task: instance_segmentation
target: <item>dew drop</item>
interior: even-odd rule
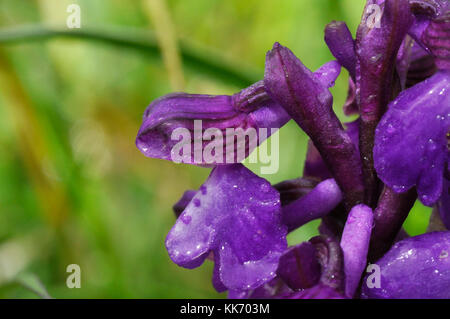
[[[268,192],[270,188],[270,187],[267,183],[263,183],[265,184],[262,184],[260,188],[262,192]]]
[[[381,53],[376,55],[375,55],[370,58],[370,61],[375,63],[378,62],[383,55]]]
[[[433,151],[437,149],[436,143],[435,143],[433,139],[429,139],[428,141],[428,145],[427,147],[428,151]]]
[[[395,133],[396,129],[395,128],[392,124],[389,124],[387,128],[387,132],[390,136],[391,135],[394,133]]]
[[[196,198],[193,200],[193,202],[196,207],[200,207],[201,203],[200,199]]]
[[[405,188],[405,186],[401,185],[395,185],[391,188],[395,191],[394,192],[398,193],[403,192],[404,192]]]
[[[184,224],[188,225],[191,222],[192,218],[190,215],[183,214],[180,218]]]

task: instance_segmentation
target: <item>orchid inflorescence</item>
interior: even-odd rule
[[[277,42],[267,54],[264,79],[232,96],[214,96],[177,93],[158,98],[147,109],[135,144],[148,157],[171,160],[174,146],[173,132],[180,127],[193,132],[195,120],[202,120],[204,132],[210,129],[224,131],[228,128],[280,128],[292,118],[310,139],[302,177],[274,185],[253,173],[239,162],[193,160],[195,149],[209,147],[206,143],[195,143],[195,133],[185,145],[184,163],[213,168],[208,178],[198,190],[188,190],[173,207],[178,219],[166,238],[166,247],[172,261],[184,268],[197,268],[208,258],[214,261],[212,284],[218,292],[228,291],[229,298],[450,298],[450,169],[449,165],[450,121],[450,6],[447,0],[368,0],[354,40],[345,22],[332,22],[325,27],[325,41],[336,60],[329,62],[313,73],[287,48]],[[340,73],[342,66],[349,72],[349,93],[344,108],[345,115],[360,114],[356,121],[342,125],[332,108],[333,98],[329,90]],[[401,228],[416,200],[434,208],[427,234],[411,237]],[[314,219],[321,219],[318,236],[296,246],[288,247],[286,235]],[[381,16],[377,24],[368,23],[374,5],[379,6]],[[228,146],[223,157],[240,147],[221,140]],[[379,272],[379,279],[366,272],[371,265]],[[251,153],[252,148],[245,148],[245,157]]]

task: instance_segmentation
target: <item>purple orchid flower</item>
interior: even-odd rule
[[[180,162],[213,168],[209,177],[198,190],[188,190],[173,207],[177,220],[165,240],[169,256],[177,265],[187,268],[197,268],[208,259],[215,263],[211,281],[218,292],[228,290],[228,298],[299,299],[344,298],[450,298],[450,231],[431,232],[450,228],[450,35],[450,5],[444,0],[368,0],[354,40],[346,23],[333,21],[325,27],[325,41],[336,60],[326,63],[313,73],[288,49],[277,43],[267,54],[264,79],[232,96],[195,95],[183,93],[170,94],[154,101],[147,109],[135,143],[146,156],[178,162],[174,157],[182,149],[183,155]],[[272,185],[239,163],[261,143],[292,118],[310,138],[302,177]],[[343,125],[332,110],[333,98],[329,90],[340,73],[342,65],[349,73],[348,97],[344,107],[345,114],[359,114],[359,118]],[[427,234],[411,237],[401,228],[417,199],[434,208]],[[314,219],[320,219],[319,236],[288,248],[286,235]],[[229,129],[256,130],[257,141],[242,148],[235,140],[217,139]],[[380,9],[379,26],[369,23],[374,5]],[[270,134],[258,134],[260,128],[271,129]],[[204,157],[206,151],[216,160],[211,161]],[[197,130],[195,122],[200,120],[203,126]],[[177,129],[183,129],[187,136],[177,133]]]
[[[379,176],[383,182],[398,192],[403,192],[416,185],[419,196],[423,204],[431,206],[440,198],[443,189],[444,169],[447,165],[448,158],[447,141],[447,134],[450,128],[450,71],[440,71],[430,78],[402,92],[398,98],[390,104],[389,108],[377,128],[374,151],[375,167]]]
[[[265,180],[255,175],[241,164],[215,167],[209,177],[187,206],[168,235],[166,241],[166,246],[172,260],[177,264],[186,268],[195,268],[202,264],[212,251],[215,259],[214,284],[217,290],[222,291],[228,288],[238,290],[253,289],[272,279],[275,275],[278,259],[287,246],[286,237],[287,229],[281,222],[280,198],[278,192]]]
[[[213,252],[216,265],[214,279],[215,286],[218,291],[244,289],[249,289],[273,278],[278,260],[285,247],[287,231],[295,230],[310,221],[324,216],[335,208],[342,199],[342,194],[333,179],[325,180],[312,189],[312,184],[301,180],[291,181],[277,186],[281,193],[291,198],[281,208],[280,201],[280,194],[265,180],[256,176],[241,164],[236,164],[215,168],[206,182],[201,186],[199,191],[186,191],[174,207],[175,214],[179,216],[177,222],[167,237],[166,244],[171,259],[180,266],[187,268],[197,268]],[[241,278],[246,272],[256,277],[247,279]],[[255,254],[256,246],[261,245],[260,254]],[[246,233],[247,241],[236,234]],[[256,271],[261,266],[260,272],[267,271],[266,277]],[[233,278],[240,278],[238,283],[233,282]],[[294,192],[296,200],[292,200]],[[239,198],[236,193],[242,193]]]
[[[381,259],[376,262],[379,267],[381,272],[381,276],[379,280],[379,287],[368,286],[367,282],[371,278],[365,278],[362,288],[362,298],[372,298],[417,299],[450,299],[450,232],[446,232],[436,232],[409,238],[402,241],[394,245],[390,251]]]
[[[278,129],[288,122],[290,118],[283,108],[271,99],[265,90],[262,80],[232,96],[221,95],[217,96],[176,93],[167,95],[152,102],[145,112],[143,122],[136,139],[136,145],[143,154],[150,157],[203,166],[212,166],[242,162],[261,143]],[[332,61],[319,68],[314,74],[314,78],[328,87],[332,87],[340,71],[340,66],[336,61]],[[234,134],[243,136],[242,143],[236,142],[235,135],[226,132],[230,129],[241,130]],[[250,141],[245,144],[245,135],[249,136]],[[260,129],[268,129],[264,134],[260,134]],[[208,151],[209,157],[205,158],[205,151]]]
[[[258,82],[252,86],[232,96],[225,96],[195,95],[183,93],[169,94],[151,103],[144,114],[144,119],[136,140],[137,147],[145,156],[174,161],[175,158],[180,162],[205,166],[240,162],[252,152],[258,144],[262,142],[277,129],[283,126],[289,119],[285,111],[270,99],[263,89],[263,82]],[[229,142],[226,131],[228,129],[240,129],[243,136],[250,130],[254,135],[253,140],[244,146],[243,154],[239,156],[238,148],[243,147],[235,143],[234,136],[229,134],[233,139]],[[272,128],[263,137],[258,133],[260,128]],[[205,158],[204,151],[210,145],[210,158]]]

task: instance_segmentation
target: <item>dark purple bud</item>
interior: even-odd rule
[[[321,180],[314,178],[309,178],[299,178],[291,180],[287,180],[274,185],[273,186],[280,194],[281,205],[282,207],[287,205],[306,195],[314,189]]]
[[[285,108],[287,112],[310,137],[319,151],[327,166],[343,191],[346,203],[349,208],[362,201],[363,189],[360,160],[355,148],[332,109],[332,96],[325,84],[317,80],[313,73],[304,66],[290,50],[276,43],[272,50],[268,52],[266,58],[265,83],[266,90],[272,98]]]
[[[306,242],[299,245],[289,248],[280,258],[277,274],[292,290],[304,289],[312,287],[318,283],[321,275],[321,269],[316,257],[316,249],[311,243]]]
[[[422,43],[428,48],[435,58],[435,62],[438,69],[450,71],[450,5],[447,6],[447,11],[435,19],[433,19],[425,30],[422,36]]]
[[[232,96],[222,96],[199,95],[180,93],[169,94],[152,102],[145,112],[143,122],[136,140],[137,147],[143,154],[149,157],[205,166],[212,166],[240,162],[277,129],[283,126],[290,119],[285,111],[271,99],[264,91],[264,85],[262,81]],[[235,135],[227,136],[227,129],[233,129],[243,137],[244,146],[236,142]],[[260,129],[266,129],[265,133],[260,135]],[[227,137],[232,138],[231,142],[227,144]],[[246,142],[245,136],[250,140]]]
[[[324,236],[318,236],[311,239],[310,241],[316,249],[316,255],[321,266],[321,272],[320,283],[334,289],[339,292],[344,292],[345,278],[343,259],[343,255],[339,243],[332,238]]]
[[[348,70],[352,79],[355,79],[356,65],[356,57],[354,45],[355,44],[350,31],[347,26],[345,22],[339,21],[333,21],[326,26],[325,31],[325,40],[330,50],[333,55],[342,66]]]

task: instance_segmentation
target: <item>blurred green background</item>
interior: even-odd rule
[[[133,144],[145,108],[153,99],[173,91],[185,91],[193,93],[231,94],[262,78],[266,51],[277,41],[291,48],[311,70],[332,59],[323,40],[324,25],[333,20],[345,20],[354,34],[359,21],[365,1],[345,0],[247,0],[78,0],[0,0],[0,298],[36,298],[30,288],[43,292],[42,285],[53,298],[220,298],[225,296],[214,291],[210,282],[212,265],[209,261],[196,270],[185,270],[170,262],[164,246],[165,236],[175,221],[171,208],[186,189],[198,188],[209,173],[209,169],[179,165],[160,160],[145,158]],[[280,169],[277,174],[264,177],[275,183],[301,175],[307,138],[292,121],[280,131]],[[411,235],[425,232],[430,210],[418,204],[405,224]],[[352,120],[343,116],[341,109],[346,97],[348,74],[344,70],[332,91],[335,97],[334,108],[343,121]],[[69,289],[66,285],[66,266],[74,263],[81,266],[81,289]],[[73,2],[81,6],[81,29],[67,29],[67,6]],[[298,243],[315,235],[318,222],[312,222],[289,236],[290,243]]]

